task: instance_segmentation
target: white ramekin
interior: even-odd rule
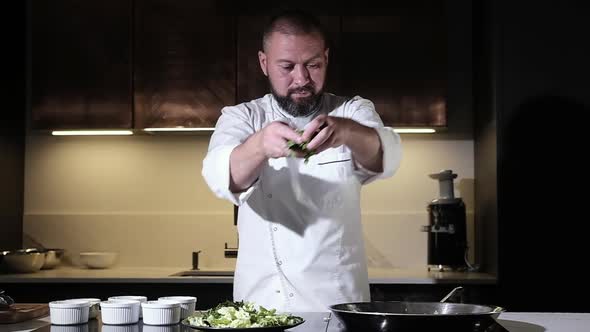
[[[156,301],[148,301],[141,304],[143,313],[143,323],[149,325],[169,325],[176,324],[180,322],[181,309],[181,303],[177,301],[167,300],[158,300]]]
[[[197,298],[192,296],[166,296],[164,297],[159,297],[158,300],[170,300],[180,302],[181,310],[180,320],[187,318],[194,313],[196,304]]]
[[[113,325],[133,324],[139,322],[140,306],[140,302],[136,300],[125,300],[120,299],[116,300],[111,300],[100,302],[101,312],[101,318],[103,323]]]
[[[70,325],[83,324],[88,322],[90,302],[86,301],[70,300],[63,300],[61,301],[53,301],[49,303],[51,324],[60,325]]]
[[[109,301],[114,300],[133,300],[138,301],[141,303],[147,302],[147,297],[145,296],[129,295],[126,295],[122,296],[112,296],[108,298]],[[142,311],[140,307],[140,310],[139,317],[142,318]]]
[[[86,301],[90,302],[89,315],[89,319],[94,319],[97,317],[100,310],[100,304],[101,300],[98,298],[79,298],[75,299],[71,299],[71,300],[76,301]]]

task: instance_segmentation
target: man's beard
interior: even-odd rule
[[[274,89],[270,83],[271,92],[281,108],[294,117],[305,117],[311,114],[316,110],[321,98],[322,92],[316,94],[312,86],[308,85],[303,87],[288,90],[286,96],[280,96]],[[291,94],[305,91],[310,93],[309,97],[301,98],[297,101],[296,101],[291,98]]]

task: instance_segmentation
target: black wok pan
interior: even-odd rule
[[[494,306],[444,302],[455,293],[462,291],[462,287],[457,287],[440,302],[407,302],[397,301],[344,303],[333,305],[329,307],[333,313],[343,324],[347,331],[377,331],[381,332],[416,331],[451,331],[455,332],[468,331],[484,331],[497,322],[495,320],[504,309],[500,307]]]

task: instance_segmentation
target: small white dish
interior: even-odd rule
[[[141,305],[141,303],[147,302],[147,297],[145,296],[131,295],[124,295],[120,296],[112,296],[108,298],[109,301],[126,300],[130,300],[139,301]],[[140,310],[139,317],[141,318],[143,317],[141,307]]]
[[[111,300],[100,302],[101,312],[101,317],[103,324],[114,325],[136,324],[139,320],[139,316],[141,311],[140,306],[140,302],[135,300]]]
[[[170,300],[180,302],[181,310],[181,316],[180,318],[181,320],[186,318],[193,314],[195,311],[196,304],[197,298],[192,296],[166,296],[164,297],[159,297],[158,300]]]
[[[77,300],[63,300],[61,301],[53,301],[49,303],[51,324],[58,325],[72,325],[83,324],[88,322],[90,303],[89,301]]]
[[[76,299],[71,299],[67,301],[86,301],[90,302],[89,315],[89,320],[97,318],[98,314],[100,310],[100,304],[101,300],[98,298],[80,298]]]
[[[118,256],[118,252],[80,252],[80,262],[87,267],[93,269],[104,269],[108,268],[112,266],[116,263]]]
[[[180,322],[181,310],[181,306],[180,302],[176,301],[168,300],[158,300],[156,301],[148,301],[141,304],[142,308],[143,316],[143,323],[149,325],[169,325],[176,324]]]

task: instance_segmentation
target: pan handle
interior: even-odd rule
[[[449,293],[441,300],[440,299],[440,303],[444,303],[445,302],[451,298],[456,296],[460,296],[464,290],[464,288],[460,286],[459,286],[455,288]]]

